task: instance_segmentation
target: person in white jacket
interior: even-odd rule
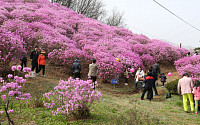
[[[141,67],[139,67],[136,73],[135,78],[136,82],[135,80],[135,87],[137,90],[138,84],[139,82],[140,84],[140,92],[142,92],[142,86],[144,78],[144,72]]]

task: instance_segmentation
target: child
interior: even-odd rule
[[[152,88],[154,83],[154,77],[153,79],[152,74],[153,73],[149,72],[148,71],[146,79],[144,81],[145,85],[145,89],[143,91],[141,98],[142,101],[143,99],[145,94],[148,90],[148,97],[147,98],[151,101],[152,98],[153,100],[153,92]]]
[[[124,73],[125,81],[125,85],[128,85],[128,79],[129,77],[128,73],[129,73],[127,68],[126,68]]]
[[[21,71],[21,73],[23,69],[23,65],[25,68],[27,65],[27,60],[26,53],[25,52],[21,52],[20,58],[21,64],[21,68],[22,66]]]
[[[44,53],[45,55],[45,51],[43,50],[42,49],[41,53],[38,58],[39,69],[38,74],[41,70],[42,68],[43,70],[43,75],[45,78],[45,67],[46,63]]]
[[[164,87],[164,83],[165,83],[167,78],[166,77],[164,73],[163,72],[160,76],[162,84],[163,83],[162,87]]]
[[[195,104],[195,114],[198,114],[198,105],[200,98],[200,84],[199,80],[196,80],[194,85],[195,87],[193,89],[194,96]]]

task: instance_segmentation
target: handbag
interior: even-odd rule
[[[144,81],[144,78],[143,77],[139,77],[138,80],[139,81]]]

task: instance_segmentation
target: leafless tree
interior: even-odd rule
[[[125,26],[124,21],[123,13],[120,13],[115,7],[112,11],[111,15],[106,18],[104,22],[103,20],[103,22],[111,26],[122,27],[124,27]]]
[[[104,5],[101,0],[51,0],[52,4],[54,2],[56,2],[73,10],[80,14],[82,14],[89,18],[96,19],[96,20],[100,20],[104,17],[105,13]]]
[[[52,3],[56,2],[73,10],[80,14],[82,14],[89,18],[95,19],[100,21],[111,26],[123,27],[125,26],[124,21],[123,13],[120,13],[115,7],[112,11],[111,16],[110,14],[107,18],[106,15],[106,13],[103,2],[100,0],[51,0]]]

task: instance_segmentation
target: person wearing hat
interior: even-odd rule
[[[177,89],[178,89],[178,93],[180,96],[180,93],[183,97],[183,102],[184,110],[187,114],[188,112],[187,102],[188,98],[189,98],[191,110],[193,113],[194,109],[194,104],[192,90],[193,92],[193,87],[194,87],[192,79],[189,77],[187,73],[184,73],[183,76],[183,78],[179,79]]]
[[[96,59],[92,59],[92,64],[89,64],[89,69],[88,78],[89,76],[92,80],[94,84],[94,91],[95,89],[95,84],[97,76],[97,70]]]
[[[74,75],[74,79],[78,78],[81,79],[81,67],[79,58],[77,58],[73,64],[72,68]]]
[[[45,55],[44,56],[45,52],[43,49],[40,53],[39,58],[38,56],[38,61],[39,67],[38,74],[41,70],[42,68],[43,70],[43,75],[45,78],[45,64],[46,66]]]

